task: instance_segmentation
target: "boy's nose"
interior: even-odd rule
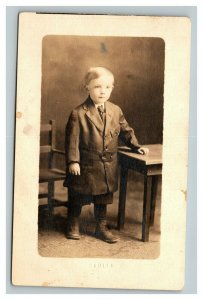
[[[105,94],[105,90],[103,89],[101,89],[100,93],[103,94]]]

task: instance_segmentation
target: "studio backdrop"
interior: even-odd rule
[[[115,77],[115,87],[109,100],[121,107],[128,122],[134,130],[140,144],[149,144],[162,143],[163,119],[164,70],[165,44],[161,38],[132,37],[82,36],[55,36],[49,35],[44,37],[42,44],[42,60],[41,111],[41,122],[46,123],[51,119],[56,120],[57,138],[56,142],[57,148],[64,149],[64,141],[65,127],[71,110],[81,103],[87,98],[87,94],[83,86],[83,79],[87,71],[91,67],[100,66],[105,67],[111,70]]]

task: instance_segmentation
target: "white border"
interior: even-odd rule
[[[32,13],[21,13],[19,27],[18,69],[17,96],[17,112],[21,113],[21,117],[16,119],[15,178],[13,256],[13,284],[58,286],[149,289],[178,290],[183,287],[184,277],[185,228],[187,172],[188,117],[190,42],[190,20],[186,18],[180,18],[111,16],[43,15]],[[159,37],[165,40],[165,74],[164,97],[164,125],[163,170],[161,236],[161,254],[156,260],[81,259],[43,258],[37,253],[37,229],[38,167],[40,121],[41,85],[41,52],[42,40],[47,34],[58,35],[89,35]],[[91,269],[92,261],[97,263],[101,261],[113,265],[112,269]],[[23,131],[27,126],[32,127],[32,131],[28,134]],[[135,276],[135,271],[139,269],[139,276]],[[175,163],[175,170],[171,167]],[[122,278],[128,278],[127,282]]]
[[[51,5],[55,6],[64,5],[77,5],[78,1],[69,1],[67,4],[67,1],[39,1],[29,1],[29,3],[26,1],[1,1],[0,6],[0,16],[1,24],[0,28],[1,32],[1,39],[3,39],[3,46],[5,39],[5,5],[24,5],[28,6],[35,5],[47,5],[47,6]],[[198,25],[199,23],[198,38],[199,60],[202,66],[202,58],[201,54],[200,49],[203,49],[202,37],[203,19],[202,1],[165,1],[159,0],[161,1],[147,1],[149,6],[154,5],[162,6],[165,5],[189,5],[196,6],[197,4],[199,18]],[[199,68],[198,71],[199,84],[198,93],[198,128],[202,128],[203,119],[201,115],[202,109],[202,101],[199,100],[203,98],[202,91],[202,85],[200,82],[200,78],[203,78],[202,69],[203,68]],[[199,176],[198,180],[199,185],[198,194],[199,203],[198,206],[199,207],[198,212],[198,228],[201,229],[202,227],[202,200],[201,180],[201,176]],[[1,84],[2,88],[0,90],[1,99],[5,99],[5,68],[1,69]],[[202,255],[203,251],[202,246],[202,234],[200,229],[198,232],[199,242],[199,247],[198,245],[199,252],[198,259],[200,267],[202,264]],[[1,116],[0,121],[1,137],[5,138],[4,137],[5,129],[5,110],[0,109]],[[146,5],[146,1],[143,0],[141,4],[140,1],[131,1],[125,0],[124,4],[117,0],[115,5],[138,5],[142,4],[143,6]],[[0,220],[1,224],[1,237],[4,237],[5,227],[5,215],[4,213]],[[5,253],[4,248],[6,247],[1,247],[0,253],[1,261],[2,261],[1,266],[4,265],[5,266]],[[202,293],[202,287],[201,283],[202,273],[202,268],[198,268],[199,280],[199,292]],[[1,66],[5,64],[5,52],[1,46],[0,50],[1,56]],[[198,136],[199,138],[198,148],[200,153],[202,153],[202,148],[201,129]],[[199,170],[199,175],[202,168],[202,158],[200,155],[198,158]],[[4,267],[1,273],[1,283],[4,281],[5,269]],[[5,147],[0,149],[1,157],[5,157]],[[101,1],[97,1],[97,5],[104,5],[106,1],[101,3]],[[79,1],[81,5],[86,5],[87,1]],[[1,179],[5,178],[5,174],[2,173],[2,167],[1,169]],[[2,199],[6,199],[5,190],[4,190]],[[108,1],[108,5],[114,5],[113,1]],[[1,293],[2,296],[2,285],[0,285]],[[92,5],[96,6],[95,2],[93,1]],[[9,238],[9,233],[7,233],[7,238]],[[151,295],[152,299],[156,295]],[[14,295],[6,295],[11,297]],[[138,294],[135,296],[139,298]],[[5,205],[2,204],[4,209]],[[40,295],[37,296],[41,299]],[[42,296],[44,300],[44,296],[42,295]],[[5,102],[3,105],[5,106]],[[22,297],[25,295],[21,295]]]

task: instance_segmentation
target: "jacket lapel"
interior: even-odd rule
[[[102,121],[98,111],[95,106],[91,99],[89,98],[85,101],[84,108],[87,110],[86,115],[87,117],[98,129],[99,130],[103,132],[104,128],[104,123]]]
[[[106,110],[106,120],[105,131],[105,135],[108,136],[110,132],[111,127],[112,129],[112,124],[113,112],[111,109],[110,104],[109,105],[108,100],[105,104]]]

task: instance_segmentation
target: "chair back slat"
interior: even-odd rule
[[[50,124],[52,128],[51,132],[50,133],[50,143],[52,147],[52,149],[56,148],[56,129],[55,120],[50,120]]]
[[[51,152],[52,149],[50,145],[42,145],[44,146],[40,146],[40,153],[42,154],[43,153],[47,153]]]
[[[48,141],[40,146],[40,154],[44,154],[42,153],[48,154],[48,161],[47,159],[48,164],[48,168],[53,168],[54,166],[54,154],[53,150],[55,149],[56,139],[56,131],[55,120],[50,120],[49,123],[43,124],[41,124],[41,133],[42,133],[44,137],[48,136]]]

